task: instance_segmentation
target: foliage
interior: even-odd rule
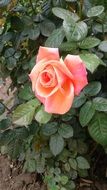
[[[36,171],[43,174],[43,178],[49,190],[68,190],[75,189],[75,180],[79,177],[85,177],[89,175],[88,170],[92,168],[93,164],[91,160],[89,145],[91,141],[92,147],[95,142],[101,145],[105,149],[107,149],[107,90],[106,86],[107,80],[107,42],[106,38],[107,26],[107,5],[106,1],[94,1],[88,0],[84,1],[78,0],[73,1],[63,0],[47,0],[35,1],[31,0],[13,1],[6,0],[0,2],[1,12],[2,15],[0,19],[0,53],[1,57],[0,62],[0,76],[5,80],[6,77],[10,76],[12,81],[10,88],[12,89],[17,88],[14,97],[14,105],[10,110],[0,97],[0,144],[2,153],[7,153],[14,159],[25,162],[22,170],[32,172]],[[35,56],[40,45],[51,47],[58,47],[62,56],[66,56],[66,54],[79,54],[86,65],[88,75],[89,83],[80,94],[81,95],[75,97],[72,107],[69,112],[61,116],[49,114],[45,112],[43,107],[40,103],[34,96],[31,89],[31,84],[28,75],[35,64]]]

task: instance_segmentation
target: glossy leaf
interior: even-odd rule
[[[29,125],[32,121],[35,111],[35,108],[36,110],[39,105],[40,107],[40,102],[36,99],[32,99],[34,100],[30,100],[29,102],[19,105],[14,112],[13,115],[12,120],[13,118],[13,123],[20,126],[25,126]]]
[[[87,101],[82,107],[80,110],[79,117],[80,125],[81,123],[82,127],[86,126],[90,121],[94,115],[95,113],[95,109],[93,103],[91,101]]]
[[[58,132],[61,136],[65,138],[69,138],[73,136],[73,130],[72,126],[68,124],[62,123],[59,128],[58,131]]]
[[[86,94],[88,96],[94,96],[98,94],[100,92],[101,88],[101,83],[97,81],[92,81],[94,82],[89,83],[84,89],[83,91],[85,95]]]
[[[88,10],[87,15],[89,17],[93,17],[98,16],[104,11],[104,7],[101,5],[93,7],[92,8]]]
[[[52,116],[52,114],[45,112],[44,107],[45,106],[41,106],[39,109],[38,111],[37,109],[37,113],[35,115],[35,120],[40,123],[43,124],[47,123],[51,118]]]
[[[90,167],[89,163],[88,162],[84,157],[80,156],[79,155],[76,159],[77,161],[78,168],[83,169],[89,169]]]
[[[49,145],[50,143],[50,149],[55,157],[57,155],[60,153],[61,153],[62,149],[63,151],[64,145],[64,141],[62,137],[58,134],[54,134],[56,135],[51,136],[50,141]]]
[[[56,122],[51,122],[46,124],[42,127],[42,131],[43,135],[48,136],[50,136],[56,133],[58,128],[57,125],[58,127],[58,123]]]
[[[102,111],[107,112],[107,99],[105,99],[107,98],[97,97],[93,99],[93,103],[96,110],[98,111]]]
[[[79,45],[80,48],[83,49],[88,49],[98,46],[100,44],[100,40],[98,38],[92,37],[88,37],[84,39]]]
[[[103,65],[103,64],[99,57],[97,57],[97,55],[89,53],[84,54],[86,53],[82,54],[80,54],[81,59],[83,60],[85,65],[86,65],[86,68],[92,73],[96,70],[99,65]]]
[[[96,142],[104,146],[107,146],[107,114],[103,113],[99,113],[95,114],[95,115],[89,125],[88,129],[91,136]]]
[[[55,29],[52,33],[48,38],[45,43],[45,46],[55,48],[60,47],[61,43],[62,43],[65,36],[65,34],[63,28],[58,28],[60,29]]]

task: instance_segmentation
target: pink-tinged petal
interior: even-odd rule
[[[80,91],[88,84],[87,77],[87,72],[85,66],[83,62],[80,58],[79,56],[75,55],[67,55],[64,61],[64,62],[66,65],[68,69],[69,69],[73,76],[73,80],[72,80],[74,85],[74,89],[76,90],[74,90],[76,95],[79,95]]]
[[[54,48],[44,47],[40,46],[37,56],[36,63],[37,63],[42,60],[45,59],[46,61],[53,60],[59,60],[60,59],[59,54],[58,48]]]
[[[45,98],[44,98],[40,96],[35,92],[35,96],[39,99],[37,100],[41,100],[39,101],[44,104],[45,102]]]
[[[69,83],[64,84],[63,88],[64,88],[65,93],[63,93],[59,90],[61,89],[59,89],[51,96],[45,99],[45,111],[49,113],[62,114],[63,114],[69,111],[70,107],[71,108],[74,97],[74,87],[72,83],[68,82]]]

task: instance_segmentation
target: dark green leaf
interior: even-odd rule
[[[64,141],[62,137],[58,134],[51,136],[50,141],[50,149],[55,157],[57,155],[60,153],[61,153],[62,149],[63,151],[64,145]]]
[[[74,168],[72,169],[77,170],[77,163],[76,159],[72,158],[70,158],[69,161],[71,168]]]
[[[74,99],[72,107],[75,108],[77,108],[84,104],[86,100],[86,97],[82,91],[79,95],[80,96],[76,96]]]
[[[31,40],[35,40],[39,37],[40,33],[40,30],[38,26],[34,26],[33,28],[29,29],[28,33],[29,37]]]
[[[84,157],[80,156],[79,156],[75,159],[77,160],[77,164],[79,169],[89,169],[90,167],[89,163],[88,162]]]
[[[94,47],[98,45],[99,45],[100,41],[98,38],[92,37],[88,37],[84,39],[79,45],[80,48],[83,49],[89,49]]]
[[[84,88],[83,92],[88,96],[94,96],[98,94],[100,92],[101,88],[101,83],[96,81],[90,83]]]
[[[5,52],[4,56],[7,58],[13,56],[15,52],[15,49],[11,48],[9,48],[5,50]]]
[[[96,142],[104,146],[105,144],[107,147],[107,114],[103,113],[99,113],[95,114],[95,115],[89,125],[88,129],[91,136]]]
[[[46,20],[41,23],[40,24],[40,29],[43,36],[49,37],[55,28],[55,24],[52,22],[48,20]]]
[[[82,107],[80,110],[79,117],[80,125],[81,123],[82,127],[86,126],[90,121],[94,115],[95,113],[95,109],[93,103],[91,101],[87,101]]]
[[[58,125],[58,123],[56,122],[51,122],[46,124],[42,127],[42,133],[46,136],[50,136],[57,132],[58,127],[57,129]]]
[[[23,170],[26,171],[31,172],[35,172],[36,170],[36,163],[35,159],[29,159],[25,161]]]
[[[107,99],[105,99],[107,98],[97,97],[93,99],[93,103],[96,110],[98,111],[102,111],[107,112]]]
[[[33,95],[31,87],[29,83],[27,85],[26,83],[22,89],[20,89],[19,95],[18,93],[19,98],[23,99],[24,100],[28,100],[34,97],[34,95]]]
[[[64,20],[69,17],[71,21],[71,22],[75,22],[79,20],[79,18],[77,14],[75,13],[73,13],[68,10],[62,8],[56,7],[52,9],[52,11],[54,14],[56,16]]]
[[[58,131],[58,132],[61,136],[65,138],[69,138],[73,136],[73,130],[72,126],[68,124],[62,123],[59,128]]]
[[[8,119],[4,119],[1,121],[0,122],[0,130],[4,130],[11,126],[11,122],[9,118]]]
[[[60,29],[55,29],[52,33],[48,38],[45,43],[45,46],[49,47],[56,48],[60,47],[61,43],[62,43],[65,36],[65,34],[63,28],[58,28]]]
[[[16,68],[16,59],[13,57],[8,57],[10,58],[6,59],[7,65],[6,65],[8,69],[9,71],[10,69],[10,71],[14,69],[15,66]]]

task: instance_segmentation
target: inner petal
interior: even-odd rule
[[[52,66],[50,66],[46,67],[46,69],[42,72],[40,74],[40,81],[41,85],[43,85],[45,87],[53,87],[57,85],[57,81],[55,72]]]

